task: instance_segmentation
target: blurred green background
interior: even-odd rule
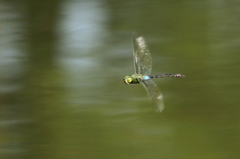
[[[158,158],[169,159],[238,159],[240,155],[240,121],[239,117],[240,91],[239,81],[240,59],[240,1],[230,0],[221,1],[213,0],[181,0],[175,1],[153,0],[80,0],[40,0],[2,0],[0,4],[0,102],[0,159],[18,159],[22,158],[41,159],[94,159],[154,159]],[[131,43],[131,36],[133,31],[137,31],[139,35],[143,35],[147,41],[153,57],[153,74],[172,73],[181,73],[186,75],[184,79],[167,78],[154,80],[163,93],[165,101],[165,110],[161,113],[156,113],[151,106],[146,92],[141,85],[132,85],[126,86],[123,82],[123,76],[134,74]]]

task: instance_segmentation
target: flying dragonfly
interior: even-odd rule
[[[173,77],[181,78],[186,76],[182,74],[168,74],[150,75],[152,70],[152,58],[146,42],[143,36],[141,36],[137,37],[135,33],[133,33],[132,46],[133,44],[133,57],[135,73],[131,75],[127,76],[125,76],[123,80],[125,84],[137,84],[141,83],[143,85],[151,99],[152,104],[156,110],[156,111],[161,112],[164,108],[164,103],[163,96],[161,92],[155,82],[150,79],[154,78]]]

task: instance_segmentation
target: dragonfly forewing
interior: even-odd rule
[[[156,111],[161,112],[164,108],[164,103],[163,96],[157,85],[156,86],[155,82],[150,79],[151,80],[142,80],[140,83],[143,85],[151,99],[152,104],[156,110]]]
[[[135,33],[133,33],[133,37],[132,41],[133,47],[133,56],[134,62],[135,74],[150,75],[152,70],[152,60],[151,55],[145,40],[142,36],[138,37],[137,37]]]

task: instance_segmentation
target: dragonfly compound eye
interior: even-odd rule
[[[123,78],[124,83],[128,85],[129,84],[132,82],[132,78],[129,76],[125,76],[124,80]]]

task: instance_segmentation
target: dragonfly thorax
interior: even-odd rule
[[[131,74],[133,75],[125,76],[125,78],[123,80],[125,84],[137,84],[141,82],[139,81],[146,80],[150,79],[150,77],[141,75],[142,74]]]

